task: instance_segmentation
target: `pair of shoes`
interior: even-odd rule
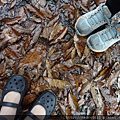
[[[12,76],[8,82],[6,84],[3,90],[2,94],[2,98],[0,104],[0,106],[5,106],[15,108],[17,108],[17,112],[20,109],[22,101],[26,92],[27,85],[27,81],[26,78],[20,75],[16,75]],[[52,92],[48,91],[44,91],[36,100],[32,106],[32,108],[27,112],[27,116],[31,117],[34,120],[39,120],[32,112],[31,114],[31,110],[37,105],[41,105],[46,111],[46,115],[44,119],[48,118],[52,113],[55,107],[56,103],[56,98],[54,94]],[[3,100],[6,94],[10,92],[15,92],[20,93],[21,97],[19,103],[17,104],[10,102],[4,102]],[[11,97],[13,97],[12,95]]]
[[[102,52],[106,50],[115,43],[119,41],[120,39],[120,24],[118,23],[111,25],[110,24],[111,19],[112,15],[110,11],[107,6],[103,3],[94,10],[83,15],[84,16],[79,17],[75,25],[75,27],[76,33],[82,36],[86,36],[88,35],[98,28],[103,25],[108,24],[108,27],[103,30],[92,35],[88,37],[87,42],[88,47],[93,51],[96,52]]]

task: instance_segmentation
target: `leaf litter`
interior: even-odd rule
[[[29,0],[31,1],[17,0],[9,1],[5,0],[1,0],[0,3],[0,70],[0,90],[2,90],[5,84],[10,77],[15,74],[19,74],[24,75],[27,79],[29,83],[28,91],[24,99],[21,114],[25,112],[41,92],[45,90],[51,90],[55,93],[57,100],[56,108],[53,113],[55,115],[120,115],[120,63],[120,44],[119,42],[115,44],[106,51],[102,53],[95,53],[90,50],[86,44],[87,37],[82,37],[77,35],[74,28],[77,18],[82,15],[96,8],[101,2],[106,2],[103,0],[50,0]]]

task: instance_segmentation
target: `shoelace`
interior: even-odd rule
[[[114,26],[110,26],[102,32],[101,32],[100,36],[101,35],[103,42],[106,42],[111,40],[112,39],[119,38],[120,34],[120,32],[119,32],[117,27],[116,26],[115,24]]]
[[[95,12],[94,11],[94,15],[93,13],[88,19],[90,20],[88,20],[91,25],[95,25],[100,23],[103,22],[108,22],[106,23],[110,24],[110,20],[104,13],[103,15],[103,11],[102,7],[100,8]],[[99,22],[98,23],[98,21],[99,21]]]

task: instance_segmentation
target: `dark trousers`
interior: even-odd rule
[[[107,5],[109,9],[112,14],[112,16],[119,12],[120,10],[120,0],[107,0],[106,2],[106,6]]]

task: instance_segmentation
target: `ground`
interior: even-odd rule
[[[41,92],[45,90],[50,90],[54,92],[57,99],[57,103],[53,115],[120,115],[120,72],[120,42],[116,43],[106,51],[102,53],[95,53],[90,50],[86,44],[87,37],[82,37],[77,35],[74,28],[77,18],[82,15],[96,8],[102,1],[95,0],[95,2],[91,0],[25,0],[0,0],[0,85],[1,93],[5,84],[13,74],[19,74],[25,76],[29,83],[28,87],[28,91],[24,99],[22,107],[21,112],[25,112]]]

